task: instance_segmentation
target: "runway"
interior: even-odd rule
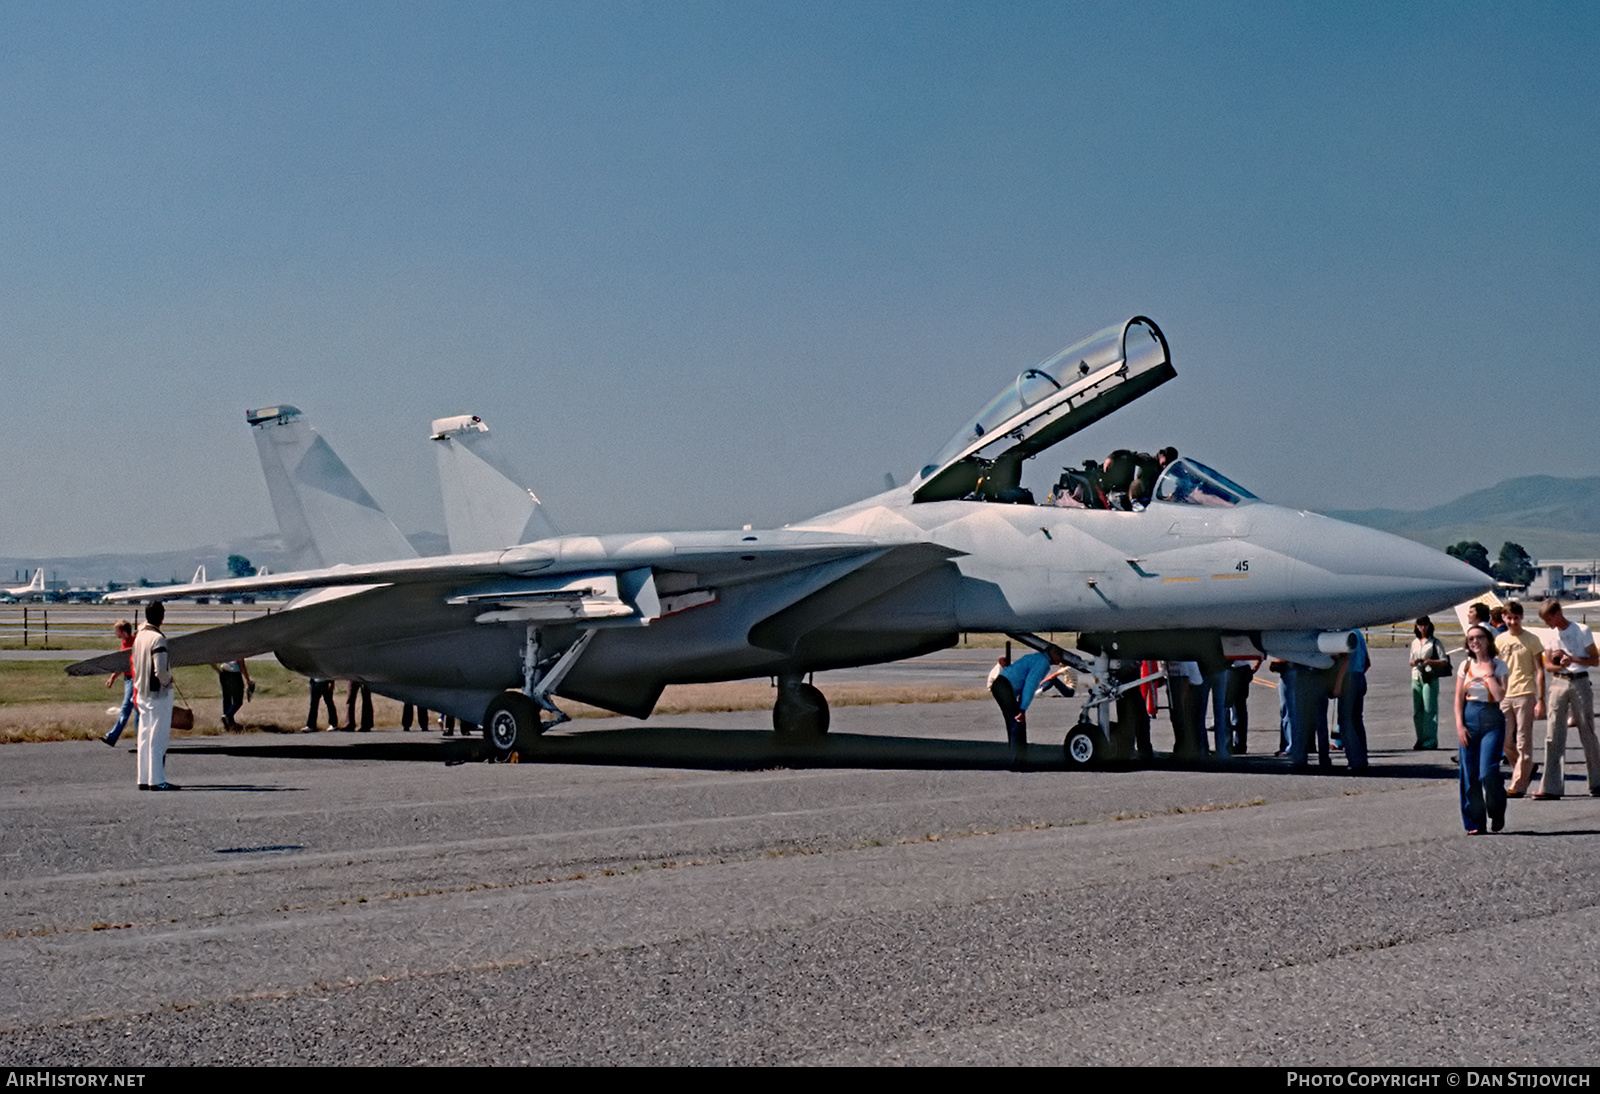
[[[136,793],[131,754],[92,743],[13,745],[0,750],[3,1012],[5,1065],[235,1063],[1144,1063],[1593,1065],[1597,1054],[1600,800],[1587,796],[1575,740],[1564,802],[1513,801],[1505,835],[1464,837],[1448,753],[1413,753],[1401,653],[1379,649],[1369,705],[1373,774],[1292,775],[1273,759],[1275,692],[1256,689],[1252,756],[1237,769],[1009,773],[992,703],[836,708],[831,739],[816,748],[779,749],[762,711],[579,723],[523,765],[466,763],[434,733],[211,738],[182,741],[168,761],[180,794]],[[1049,698],[1030,719],[1047,762],[1078,704]]]

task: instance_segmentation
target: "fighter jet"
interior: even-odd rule
[[[267,652],[309,677],[361,679],[381,693],[481,724],[492,745],[507,750],[543,731],[559,697],[646,718],[667,684],[774,677],[773,729],[783,737],[819,736],[830,724],[826,699],[805,677],[817,671],[897,660],[951,646],[961,632],[1003,632],[1035,645],[1038,631],[1077,633],[1079,671],[1088,674],[1082,730],[1067,755],[1086,763],[1102,752],[1113,684],[1110,659],[1171,658],[1219,665],[1242,649],[1317,665],[1350,643],[1349,629],[1446,608],[1489,587],[1489,578],[1462,562],[1397,536],[1266,503],[1229,478],[1193,459],[1177,458],[1139,485],[1068,471],[1048,505],[1021,488],[1021,464],[1175,376],[1166,338],[1150,318],[1135,317],[1094,334],[1013,377],[909,482],[849,506],[776,529],[618,535],[549,535],[516,545],[432,558],[399,557],[212,583],[206,591],[308,590],[288,611],[171,640],[174,664],[208,663]],[[120,595],[125,600],[185,594],[181,586]],[[107,672],[99,657],[68,668],[77,675]]]

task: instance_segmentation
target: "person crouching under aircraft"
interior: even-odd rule
[[[997,673],[991,686],[991,692],[1002,712],[1010,748],[1010,763],[1012,770],[1021,770],[1024,764],[1027,746],[1026,729],[1026,711],[1033,698],[1054,668],[1065,667],[1064,652],[1059,647],[1051,646],[1044,652],[1036,652],[1020,657]]]

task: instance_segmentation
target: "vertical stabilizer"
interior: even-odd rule
[[[322,437],[305,421],[297,407],[283,405],[245,411],[253,430],[272,504],[288,554],[295,569],[310,569],[335,565],[387,561],[417,557],[416,551]]]
[[[0,587],[0,596],[15,598],[31,598],[36,596],[42,599],[47,591],[42,566],[34,569],[31,579],[25,584],[12,587]]]
[[[434,420],[432,428],[451,553],[494,550],[558,535],[534,492],[521,484],[521,477],[505,460],[480,417],[465,415]]]

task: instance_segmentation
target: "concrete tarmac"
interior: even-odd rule
[[[1599,1059],[1600,799],[1589,797],[1575,738],[1563,802],[1512,801],[1505,834],[1463,835],[1451,752],[1414,753],[1402,653],[1379,649],[1368,706],[1372,773],[1292,775],[1275,759],[1276,692],[1257,687],[1252,704],[1253,754],[1234,767],[1071,772],[1059,768],[1059,742],[1079,703],[1041,698],[1030,718],[1042,771],[1009,773],[993,703],[836,708],[831,738],[817,747],[779,748],[763,712],[581,722],[548,739],[530,764],[458,763],[471,749],[429,733],[210,738],[182,741],[168,757],[178,794],[137,793],[131,752],[86,741],[0,749],[0,963],[0,1058],[6,1065],[248,1063],[959,1063],[1591,1065]]]

